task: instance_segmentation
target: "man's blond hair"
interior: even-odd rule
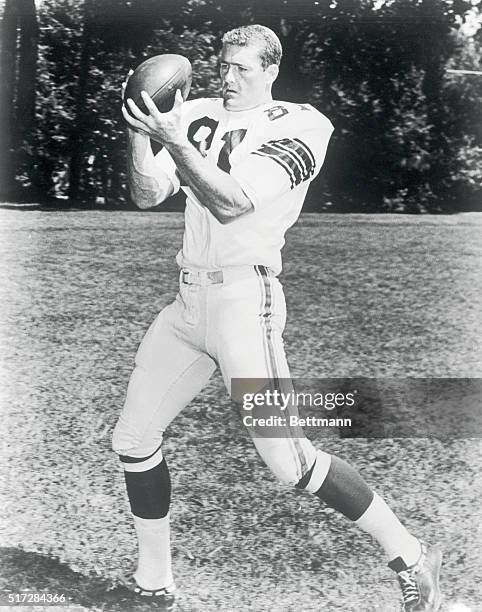
[[[257,44],[260,48],[260,57],[263,70],[273,64],[279,65],[282,57],[282,48],[281,43],[277,35],[270,29],[262,25],[254,24],[252,25],[242,26],[231,30],[224,34],[222,40],[223,44],[230,44],[244,46],[251,44]]]

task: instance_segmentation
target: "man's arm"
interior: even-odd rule
[[[178,91],[173,109],[167,113],[160,113],[154,103],[148,95],[142,92],[143,98],[150,114],[146,115],[136,106],[132,100],[128,100],[129,107],[135,119],[123,108],[124,117],[130,126],[135,130],[140,130],[165,146],[175,162],[179,173],[185,183],[189,186],[200,203],[210,210],[213,215],[223,224],[228,223],[245,214],[255,209],[235,179],[202,156],[190,143],[181,128],[181,116],[182,94]]]
[[[171,181],[168,176],[159,169],[155,167],[153,154],[150,145],[149,137],[146,134],[137,132],[132,129],[128,128],[127,175],[130,195],[135,204],[142,209],[147,209],[155,206],[161,203],[169,197],[173,193],[174,189]]]
[[[174,160],[181,176],[193,192],[196,197],[216,218],[220,223],[225,224],[230,222],[254,209],[252,204],[235,179],[202,156],[187,140],[168,144],[166,147]]]

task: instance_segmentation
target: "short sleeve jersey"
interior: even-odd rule
[[[185,229],[182,248],[177,257],[178,266],[196,269],[218,269],[228,266],[251,265],[263,265],[270,268],[277,274],[281,271],[281,251],[286,231],[298,219],[309,184],[318,174],[323,163],[333,128],[330,120],[310,105],[273,101],[246,111],[227,111],[221,98],[209,98],[186,102],[183,106],[183,120],[189,141],[200,153],[233,177],[253,204],[254,210],[227,224],[220,223],[202,202],[198,201],[189,187],[180,184],[173,160],[165,149],[155,156],[155,165],[169,174],[176,192],[181,187],[186,194]]]

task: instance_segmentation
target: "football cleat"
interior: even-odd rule
[[[133,577],[123,579],[121,584],[109,592],[109,600],[115,600],[117,604],[122,602],[129,605],[130,610],[134,609],[137,603],[144,609],[147,607],[152,610],[157,610],[161,612],[173,612],[178,610],[176,599],[176,588],[174,584],[160,589],[151,590],[145,589],[139,586]]]
[[[421,555],[417,563],[411,566],[407,566],[399,556],[388,564],[390,568],[396,572],[402,593],[402,612],[436,612],[440,609],[441,603],[441,594],[439,586],[439,577],[442,559],[442,553],[440,549],[436,547],[427,549],[425,544],[421,543],[422,551]]]

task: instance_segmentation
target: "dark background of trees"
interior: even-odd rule
[[[0,98],[0,196],[2,200],[52,202],[55,197],[68,206],[131,207],[125,188],[125,129],[120,111],[120,85],[129,69],[151,55],[168,52],[181,53],[191,60],[195,72],[191,97],[218,95],[217,56],[220,34],[233,26],[253,22],[268,25],[281,37],[285,55],[274,96],[280,99],[312,103],[330,118],[336,127],[321,178],[311,187],[304,210],[372,212],[452,212],[480,209],[482,170],[482,139],[481,122],[482,76],[460,76],[447,72],[447,67],[481,70],[481,30],[469,37],[461,26],[474,8],[469,0],[398,0],[383,3],[373,0],[250,0],[44,0],[36,5],[34,0],[4,0],[0,4],[1,15]]]

